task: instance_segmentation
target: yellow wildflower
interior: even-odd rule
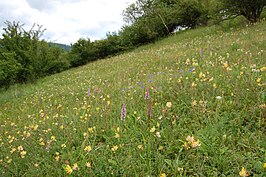
[[[201,71],[199,74],[199,78],[202,78],[203,77],[203,73]]]
[[[86,167],[91,168],[92,167],[90,162],[86,162]]]
[[[61,146],[63,149],[66,148],[66,144],[61,144]]]
[[[266,66],[263,67],[259,70],[263,71],[261,72],[266,71]]]
[[[266,163],[264,163],[263,166],[263,168],[266,168]]]
[[[120,135],[117,133],[115,133],[115,138],[120,138]]]
[[[159,176],[162,177],[166,177],[166,175],[167,174],[163,173]]]
[[[10,151],[11,155],[12,154],[16,151],[16,148],[12,148]]]
[[[71,174],[73,172],[72,168],[68,165],[66,165],[65,170],[67,174]]]
[[[248,172],[247,171],[243,166],[242,169],[239,173],[239,174],[241,177],[245,177],[249,176]]]
[[[194,100],[191,105],[192,105],[192,107],[196,106],[197,105],[197,101],[195,100]]]
[[[51,140],[54,141],[56,141],[56,137],[55,136],[51,136]]]
[[[92,128],[88,128],[88,132],[91,133],[95,132],[94,131],[94,129]]]
[[[257,78],[256,81],[257,83],[261,82],[261,78]]]
[[[26,151],[22,151],[20,152],[21,158],[25,158],[25,156],[27,152]]]
[[[6,162],[9,163],[13,162],[12,161],[12,159],[10,159]]]
[[[138,147],[137,145],[138,149],[143,150],[143,148],[144,150],[143,145],[138,145]]]
[[[187,151],[190,147],[186,141],[183,145],[183,146]]]
[[[155,126],[153,126],[150,130],[151,133],[155,132]]]
[[[91,146],[86,146],[84,149],[84,151],[89,152],[92,150]]]
[[[72,167],[73,170],[78,170],[78,166],[76,162]]]
[[[159,146],[158,150],[162,151],[164,148],[163,146]]]
[[[118,148],[118,146],[116,145],[111,148],[111,149],[113,152],[117,150]]]

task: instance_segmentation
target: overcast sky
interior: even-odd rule
[[[28,30],[35,23],[42,25],[46,30],[43,37],[46,40],[50,42],[54,42],[66,44],[75,43],[80,37],[89,38],[92,40],[101,39],[105,38],[107,32],[119,31],[124,23],[123,21],[122,12],[129,5],[137,0],[0,0],[0,33],[2,34],[2,30],[5,26],[4,21],[19,21],[25,25],[24,28]]]

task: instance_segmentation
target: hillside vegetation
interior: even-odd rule
[[[264,21],[255,25],[225,30],[222,26],[204,27],[192,30],[187,30],[155,43],[144,46],[124,54],[104,60],[99,60],[90,64],[41,79],[34,84],[14,86],[0,93],[0,150],[0,176],[124,176],[262,176],[266,176],[266,94],[265,90],[266,78],[266,23]]]

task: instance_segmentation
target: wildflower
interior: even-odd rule
[[[18,149],[18,151],[23,151],[23,147],[21,146],[19,146]]]
[[[264,163],[263,166],[263,168],[266,168],[266,163]]]
[[[88,97],[89,97],[91,93],[91,91],[89,87],[88,89],[88,95],[87,93]]]
[[[51,136],[51,140],[54,141],[56,141],[56,137],[55,136]]]
[[[195,70],[194,66],[193,68],[189,69],[189,72],[193,72]]]
[[[158,150],[162,151],[164,148],[163,146],[159,146]]]
[[[57,162],[58,162],[60,158],[59,154],[58,156],[55,156],[56,163]]]
[[[36,125],[32,128],[35,130],[39,129],[38,128],[38,125]]]
[[[184,143],[183,147],[186,147],[184,148],[189,149],[190,145],[192,148],[196,148],[200,146],[201,146],[200,141],[198,140],[196,141],[193,136],[187,136],[186,140],[188,141]]]
[[[126,115],[126,106],[124,102],[122,105],[121,111],[121,115],[120,119],[123,121],[125,121]]]
[[[166,105],[166,107],[171,108],[172,104],[171,102],[167,102]]]
[[[166,177],[166,175],[167,174],[163,173],[159,176],[162,177]]]
[[[138,145],[138,147],[137,145],[138,149],[143,150],[143,148],[144,150],[143,145]]]
[[[73,172],[72,168],[68,165],[66,165],[65,170],[67,174],[71,174]]]
[[[95,132],[94,131],[94,128],[88,128],[88,132],[91,133]]]
[[[192,149],[193,148],[197,148],[197,147],[201,146],[200,141],[199,143],[199,139],[198,141],[193,141],[191,144]]]
[[[220,96],[216,96],[216,98],[217,100],[221,100],[223,98]]]
[[[248,172],[247,171],[243,166],[242,169],[239,173],[239,174],[241,177],[245,177],[249,176]]]
[[[16,150],[16,148],[12,148],[10,151],[10,154],[13,154]]]
[[[24,158],[27,152],[26,151],[22,151],[20,152],[21,158]]]
[[[155,126],[153,126],[150,130],[151,133],[155,132]]]
[[[76,162],[72,167],[73,170],[78,170],[78,166]]]
[[[92,150],[91,146],[86,146],[84,149],[84,151],[89,152]]]
[[[160,132],[156,132],[156,136],[159,138],[161,138]]]
[[[111,149],[114,153],[117,149],[118,151],[118,146],[116,145],[111,148]]]
[[[12,159],[10,159],[6,162],[9,163],[13,162],[12,161]]]
[[[263,67],[259,70],[263,72],[264,71],[266,71],[266,66]]]
[[[61,146],[63,149],[66,148],[66,144],[62,144]]]
[[[199,78],[202,78],[203,77],[203,73],[201,71],[199,74]]]
[[[115,133],[115,138],[120,138],[120,135],[117,133]]]
[[[146,100],[150,98],[150,92],[148,87],[145,92],[145,96],[144,99]]]
[[[190,147],[186,141],[183,145],[183,146],[187,151]]]
[[[261,82],[261,78],[259,78],[257,79],[256,80],[257,83]]]
[[[192,105],[192,107],[196,106],[197,105],[197,101],[195,100],[194,100],[191,105]]]
[[[92,167],[90,162],[86,162],[86,167],[91,168]]]

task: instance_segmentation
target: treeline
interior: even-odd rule
[[[158,39],[167,36],[181,28],[194,28],[201,26],[215,24],[225,20],[234,18],[238,16],[243,16],[252,23],[259,21],[261,12],[266,4],[266,0],[172,0],[138,0],[126,8],[123,12],[123,16],[126,23],[119,32],[109,33],[106,35],[106,39],[94,41],[87,39],[80,39],[72,45],[70,50],[63,50],[61,45],[48,43],[40,38],[44,31],[41,26],[35,25],[28,31],[24,30],[22,25],[18,22],[6,22],[6,27],[0,41],[0,88],[6,88],[15,83],[23,83],[36,80],[38,78],[57,73],[72,67],[80,66],[92,61],[114,55],[126,50],[128,50],[143,44],[153,42]]]

